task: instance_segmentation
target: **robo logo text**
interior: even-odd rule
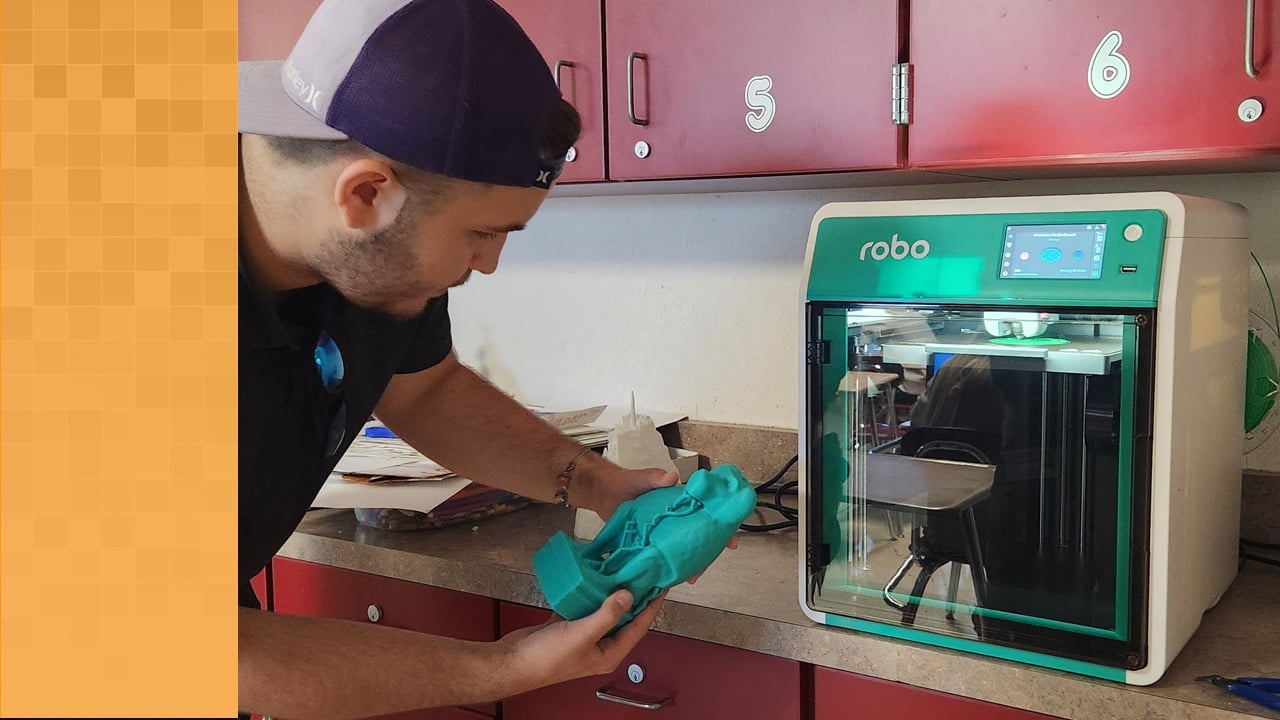
[[[865,243],[861,248],[859,255],[859,260],[866,260],[869,254],[872,261],[879,261],[889,258],[896,260],[903,260],[909,256],[916,259],[925,258],[932,248],[927,240],[920,239],[910,243],[899,239],[898,235],[894,234],[890,241],[873,241]]]

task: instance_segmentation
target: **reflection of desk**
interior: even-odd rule
[[[848,372],[838,388],[842,391],[853,392],[864,392],[872,388],[879,388],[883,386],[892,387],[892,383],[898,378],[897,373],[877,372],[853,370]]]
[[[1123,350],[1120,337],[1085,338],[1073,337],[1069,344],[1048,346],[1024,345],[1003,345],[967,337],[953,337],[939,337],[937,342],[907,343],[882,346],[885,361],[926,368],[935,354],[983,355],[1001,359],[1010,369],[1022,369],[1030,371],[1082,375],[1107,375],[1114,364],[1121,361]]]
[[[866,458],[866,503],[891,509],[904,509],[920,513],[958,513],[964,544],[964,560],[973,575],[975,595],[979,605],[983,604],[986,574],[973,508],[976,504],[990,495],[997,466],[981,464],[921,458],[890,454],[868,454]],[[919,522],[913,522],[911,554],[884,588],[883,597],[888,604],[903,611],[903,624],[912,624],[925,588],[933,572],[953,559],[945,554],[926,551]],[[907,603],[902,603],[890,594],[905,575],[914,561],[922,566]],[[947,599],[954,602],[958,577],[953,571]]]
[[[868,504],[891,506],[920,511],[966,511],[990,494],[996,466],[954,461],[919,458],[892,454],[879,453],[866,455]]]
[[[870,411],[869,428],[873,443],[877,445],[881,442],[874,405],[872,400],[874,391],[883,391],[887,401],[887,423],[891,437],[897,437],[896,392],[896,382],[900,377],[894,373],[853,370],[848,372],[842,380],[838,388],[840,392],[853,393],[866,401],[865,407]]]

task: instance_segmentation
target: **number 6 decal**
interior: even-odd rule
[[[774,117],[776,108],[774,98],[768,93],[772,86],[772,78],[766,74],[750,78],[745,87],[745,103],[753,111],[746,114],[745,119],[747,126],[754,132],[761,132],[768,128]]]
[[[1094,52],[1089,65],[1088,78],[1089,87],[1096,96],[1103,99],[1115,98],[1126,86],[1130,77],[1130,66],[1127,59],[1118,50],[1123,40],[1121,33],[1113,29],[1102,40]]]

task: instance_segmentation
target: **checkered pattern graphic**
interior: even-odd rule
[[[0,715],[229,716],[235,712],[236,314],[236,4],[230,0],[0,0],[0,473]]]

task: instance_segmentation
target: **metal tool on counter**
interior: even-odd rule
[[[1280,711],[1280,678],[1242,677],[1232,679],[1215,674],[1197,677],[1197,681],[1207,682],[1272,710]]]

